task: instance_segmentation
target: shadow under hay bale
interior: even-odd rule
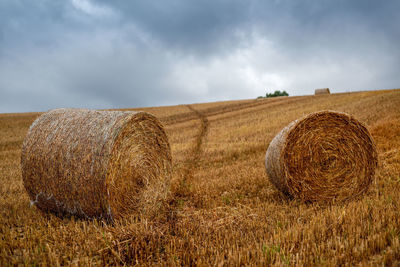
[[[287,195],[307,201],[329,202],[333,200],[342,201],[355,198],[366,192],[373,179],[377,165],[377,154],[374,142],[370,134],[364,125],[348,114],[330,111],[321,111],[292,122],[280,131],[271,142],[266,153],[265,166],[269,178],[276,188]]]
[[[169,142],[163,127],[156,117],[144,112],[98,111],[79,109],[56,109],[48,112],[39,117],[31,126],[23,143],[21,159],[22,175],[23,181],[32,203],[42,210],[63,214],[68,214],[80,217],[105,219],[109,221],[136,213],[141,213],[151,214],[156,213],[165,200],[168,190],[171,172],[171,155]]]

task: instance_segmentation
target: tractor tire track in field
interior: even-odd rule
[[[198,119],[200,119],[201,123],[201,128],[196,140],[196,145],[193,152],[194,156],[193,158],[197,161],[200,157],[201,151],[201,146],[203,142],[203,140],[207,133],[209,124],[208,118],[201,112],[195,109],[190,105],[187,105],[187,107],[191,110],[197,115]]]
[[[195,109],[190,105],[185,105],[191,110],[188,112],[182,113],[162,118],[161,119],[165,125],[171,125],[188,121],[201,118],[199,116],[200,113],[204,116],[211,116],[239,110],[254,106],[260,105],[259,101],[255,100],[250,102],[224,105],[208,108],[201,111]]]
[[[168,116],[160,119],[164,125],[174,125],[174,124],[186,122],[191,120],[198,119],[200,114],[207,117],[218,115],[243,110],[249,108],[260,106],[268,106],[272,105],[273,106],[289,102],[286,97],[281,97],[283,98],[279,98],[264,100],[254,100],[249,102],[243,103],[230,104],[207,108],[201,111],[195,109],[190,105],[186,105],[191,111],[183,113]],[[291,102],[296,101],[300,98],[302,98],[302,96],[298,97],[291,97]]]
[[[161,119],[165,125],[171,125],[197,119],[199,118],[199,113],[205,116],[211,116],[239,110],[251,107],[266,103],[259,103],[262,101],[254,100],[254,101],[243,103],[230,104],[207,108],[202,111],[197,110],[192,107],[192,105],[185,105],[191,110],[188,112],[182,113],[162,118]]]
[[[192,150],[185,161],[184,166],[182,169],[182,178],[180,182],[179,188],[176,193],[180,197],[186,198],[190,196],[191,182],[193,179],[195,170],[198,165],[201,155],[201,150],[204,139],[207,134],[209,123],[207,116],[205,116],[203,112],[197,110],[190,105],[186,105],[188,109],[192,110],[192,113],[196,115],[196,118],[200,120],[201,124],[199,130],[199,132],[196,138],[195,144]]]

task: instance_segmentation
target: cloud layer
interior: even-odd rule
[[[60,107],[111,108],[150,106],[246,98],[253,98],[275,90],[286,90],[291,95],[311,94],[317,87],[329,87],[335,92],[399,87],[400,52],[397,47],[400,39],[400,18],[396,13],[400,8],[400,1],[339,1],[311,0],[299,2],[286,0],[266,1],[257,0],[247,1],[232,0],[178,1],[105,1],[83,0],[59,1],[41,0],[33,1],[19,0],[0,1],[0,112],[40,111]]]

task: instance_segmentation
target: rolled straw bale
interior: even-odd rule
[[[330,92],[329,88],[322,88],[320,89],[315,89],[315,95],[326,94],[330,94]]]
[[[282,192],[287,195],[307,201],[329,202],[333,200],[342,201],[357,197],[367,190],[373,179],[377,165],[377,154],[374,142],[366,127],[350,115],[343,113],[331,111],[323,111],[310,114],[289,124],[279,132],[271,142],[266,153],[265,165],[268,176],[273,185]]]
[[[150,212],[157,208],[166,196],[170,179],[171,167],[171,155],[169,142],[161,124],[156,117],[144,112],[99,111],[80,109],[56,109],[43,114],[32,124],[23,143],[21,159],[22,175],[23,181],[32,203],[42,210],[63,214],[75,215],[79,217],[96,218],[111,220],[129,215],[138,212]]]

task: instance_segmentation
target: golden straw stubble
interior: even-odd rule
[[[373,179],[377,165],[377,154],[374,142],[367,128],[360,122],[348,114],[332,111],[320,111],[306,116],[291,123],[281,130],[270,143],[266,153],[265,165],[268,176],[273,185],[282,192],[287,195],[307,201],[329,202],[334,201],[343,201],[355,198],[366,192]]]
[[[171,152],[167,136],[159,120],[154,116],[144,112],[99,111],[80,109],[56,109],[43,114],[31,125],[22,147],[21,164],[23,182],[33,204],[43,211],[55,212],[60,215],[67,214],[88,218],[97,218],[111,220],[136,213],[148,213],[155,212],[166,198],[171,174]]]

